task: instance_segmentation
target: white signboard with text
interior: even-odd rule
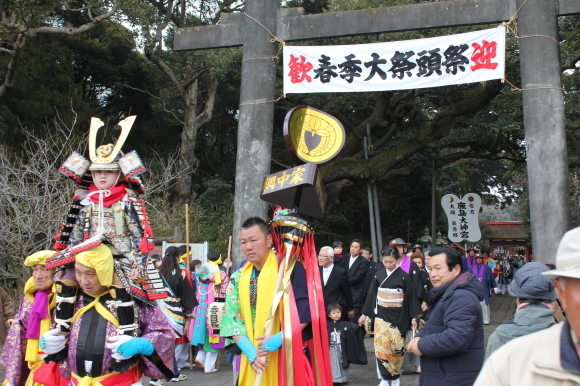
[[[461,242],[465,240],[472,242],[478,242],[481,238],[481,231],[479,227],[478,216],[481,205],[481,200],[480,196],[474,193],[468,193],[461,199],[452,194],[448,194],[442,197],[441,204],[447,216],[448,222],[448,237],[451,242]]]

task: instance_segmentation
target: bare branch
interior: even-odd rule
[[[133,87],[125,83],[124,84],[118,83],[114,83],[123,87],[145,93],[151,97],[158,100],[162,103],[162,111],[171,114],[175,120],[179,122],[180,124],[184,124],[184,122],[176,116],[174,112],[167,109],[166,106],[166,100],[162,98],[152,94],[147,90],[143,90],[138,88]]]

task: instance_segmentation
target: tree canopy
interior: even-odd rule
[[[243,11],[243,1],[207,0],[192,3],[180,0],[56,2],[50,1],[34,2],[11,0],[0,5],[0,146],[14,154],[24,155],[22,150],[23,128],[42,135],[51,122],[65,122],[80,137],[86,134],[91,115],[112,123],[129,114],[139,116],[125,147],[137,150],[147,165],[160,165],[159,160],[177,154],[179,161],[174,170],[189,170],[190,174],[152,200],[160,209],[172,211],[161,202],[189,203],[199,208],[191,221],[201,224],[196,237],[203,237],[223,249],[226,245],[226,230],[231,228],[232,197],[235,175],[237,125],[241,69],[241,48],[227,48],[207,51],[177,52],[172,49],[174,28],[217,23],[222,12]],[[520,92],[511,86],[520,84],[517,38],[508,35],[507,84],[499,81],[417,90],[346,94],[292,94],[276,103],[272,166],[272,173],[294,165],[283,141],[282,126],[286,112],[304,103],[336,116],[344,124],[348,136],[340,158],[320,169],[328,196],[327,212],[322,220],[315,220],[318,240],[325,245],[339,238],[346,242],[357,236],[369,241],[369,231],[366,183],[377,183],[384,241],[397,237],[417,239],[431,222],[431,176],[434,163],[438,203],[442,194],[478,192],[487,204],[500,207],[515,201],[526,221],[526,195],[525,140]],[[578,64],[580,57],[579,15],[560,19],[561,62],[565,90],[572,200],[580,201],[580,159],[577,151],[580,108]],[[309,13],[411,4],[417,0],[287,0],[286,7],[302,6]],[[349,44],[412,39],[464,32],[488,26],[427,30],[301,42],[308,45]],[[365,161],[362,141],[369,127],[372,141],[371,157]],[[173,226],[159,215],[161,232],[171,232]],[[278,63],[278,95],[282,94],[282,61]],[[445,232],[446,221],[439,210],[437,228]],[[574,205],[574,224],[580,224],[579,205]],[[116,134],[111,129],[103,141]],[[175,225],[182,225],[175,214]]]

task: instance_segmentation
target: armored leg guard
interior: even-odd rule
[[[66,334],[70,333],[70,330],[76,302],[78,289],[78,284],[76,281],[69,279],[63,279],[63,280],[55,282],[56,292],[56,300],[55,323],[56,327],[60,329],[61,333]],[[68,351],[68,343],[64,349],[57,353],[48,355],[45,358],[45,362],[60,362],[66,358]]]
[[[135,307],[135,302],[133,298],[125,288],[112,286],[110,288],[110,292],[113,300],[107,302],[107,305],[110,310],[116,309],[116,315],[119,322],[119,326],[117,330],[119,334],[123,334],[135,337],[138,335],[138,311]],[[109,367],[109,371],[116,371],[120,373],[127,371],[133,364],[137,362],[138,358],[133,357],[126,360],[115,362]]]

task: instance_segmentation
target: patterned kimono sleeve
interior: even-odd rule
[[[74,246],[84,241],[84,232],[85,220],[89,214],[90,204],[80,209],[75,223],[71,231],[69,238],[69,245]]]
[[[226,291],[226,310],[225,315],[223,315],[221,323],[220,336],[229,338],[238,335],[247,335],[246,326],[241,314],[241,306],[239,296],[239,282],[241,274],[240,269],[231,276],[229,284]]]
[[[139,325],[142,332],[140,336],[149,340],[155,346],[155,353],[151,357],[142,356],[143,362],[142,370],[145,376],[155,379],[161,379],[166,378],[160,368],[163,366],[167,369],[173,371],[174,367],[175,335],[166,318],[159,307],[143,306],[139,308]]]
[[[143,228],[140,222],[138,215],[132,202],[130,201],[126,201],[124,218],[131,241],[131,249],[133,253],[138,270],[141,271],[145,269],[146,264],[147,254],[141,252],[140,248],[143,236]]]
[[[28,367],[25,361],[26,343],[27,345],[26,333],[31,307],[31,303],[24,297],[20,303],[19,309],[15,316],[14,321],[8,333],[4,348],[0,357],[0,364],[5,365],[5,379],[14,385],[24,384],[29,372]]]

